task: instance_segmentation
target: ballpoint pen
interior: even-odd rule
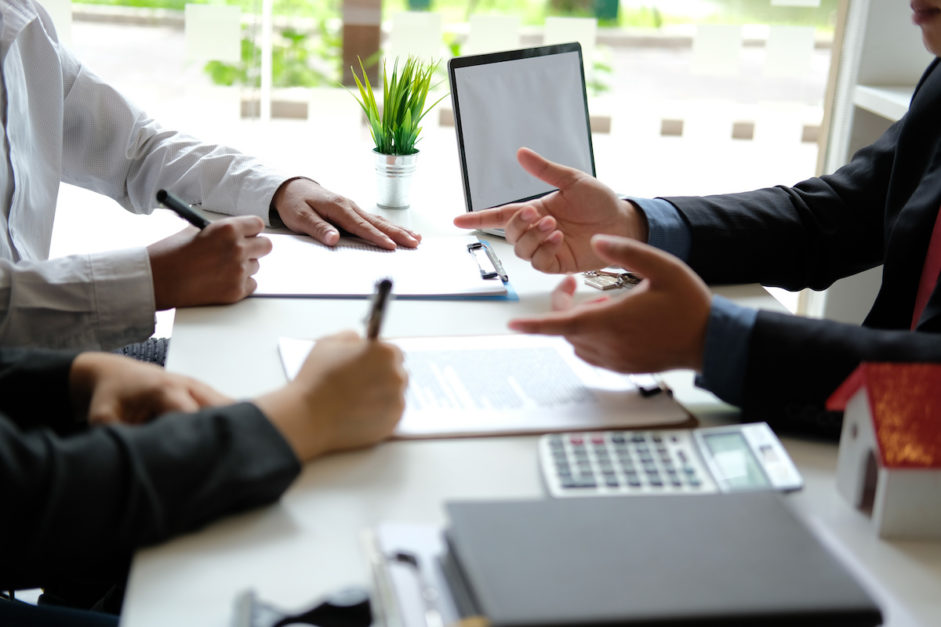
[[[209,225],[210,221],[181,199],[173,194],[163,189],[159,189],[156,195],[157,202],[170,209],[199,229],[203,229]]]
[[[391,293],[392,283],[391,279],[385,278],[377,282],[375,286],[375,291],[372,297],[370,309],[366,321],[366,335],[367,339],[374,340],[378,338],[380,329],[382,324],[388,300]]]

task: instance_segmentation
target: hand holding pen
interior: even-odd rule
[[[159,190],[157,201],[169,208],[199,229],[186,228],[147,247],[153,284],[155,308],[159,310],[179,307],[233,303],[251,294],[257,286],[253,277],[260,265],[259,260],[272,250],[271,240],[260,236],[264,230],[264,222],[257,216],[228,217],[211,222],[180,198],[164,190]]]

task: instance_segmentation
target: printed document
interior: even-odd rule
[[[507,295],[506,285],[498,278],[484,279],[476,257],[468,250],[467,245],[479,241],[474,236],[452,236],[424,237],[417,249],[401,248],[391,251],[374,246],[356,238],[345,237],[333,248],[304,235],[272,234],[266,236],[272,241],[273,249],[270,254],[260,259],[260,270],[254,277],[258,285],[254,296],[367,296],[372,294],[377,280],[388,277],[394,281],[393,294],[398,297],[453,296],[457,297]]]
[[[646,427],[681,424],[690,419],[688,413],[666,392],[643,397],[631,377],[592,366],[576,357],[572,348],[563,338],[520,334],[486,336],[457,336],[406,338],[389,340],[403,349],[409,380],[405,412],[396,432],[397,437],[410,438],[544,432],[587,429]],[[279,348],[286,375],[293,379],[313,344],[311,340],[281,338]]]

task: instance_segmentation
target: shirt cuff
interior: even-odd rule
[[[155,329],[155,301],[153,279],[148,254],[144,247],[114,252],[98,253],[89,256],[92,279],[95,289],[96,310],[98,314],[98,335],[103,348],[112,348],[149,337]]]
[[[723,297],[714,294],[707,324],[702,373],[696,379],[696,384],[710,391],[723,400],[734,405],[741,406],[748,353],[748,346],[757,315],[757,310],[738,305]]]
[[[633,203],[643,211],[647,218],[649,230],[647,243],[666,252],[670,253],[684,261],[688,259],[691,246],[691,234],[690,229],[675,206],[665,199],[660,198],[650,199],[627,197],[625,199]]]

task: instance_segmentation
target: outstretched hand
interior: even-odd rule
[[[306,234],[329,246],[335,245],[340,237],[339,228],[382,248],[395,249],[397,245],[413,248],[419,245],[422,236],[403,227],[397,226],[380,216],[364,211],[348,198],[330,191],[310,179],[296,178],[286,182],[277,190],[272,203],[284,225],[296,232]]]
[[[86,416],[90,424],[120,423],[131,424],[143,424],[164,413],[172,411],[193,412],[203,407],[226,404],[232,401],[203,382],[181,375],[170,373],[159,366],[108,353],[86,352],[79,355],[72,363],[69,380],[72,404],[77,414]]]
[[[645,278],[623,296],[580,304],[574,304],[575,277],[566,277],[553,293],[553,312],[539,317],[517,319],[510,322],[510,328],[520,332],[564,336],[574,347],[576,355],[591,364],[620,372],[655,372],[675,368],[701,370],[706,330],[711,304],[711,294],[700,278],[680,260],[660,250],[626,238],[599,235],[591,239],[593,251],[604,263],[628,268]]]
[[[558,190],[535,200],[506,205],[498,208],[467,213],[454,218],[454,225],[464,228],[504,228],[507,241],[514,245],[515,253],[522,259],[529,260],[537,270],[553,273],[567,273],[601,268],[607,264],[591,246],[591,237],[599,233],[617,235],[647,241],[647,219],[632,203],[621,199],[609,188],[593,177],[578,170],[549,161],[528,148],[520,148],[517,154],[518,161],[527,172],[554,187]]]

